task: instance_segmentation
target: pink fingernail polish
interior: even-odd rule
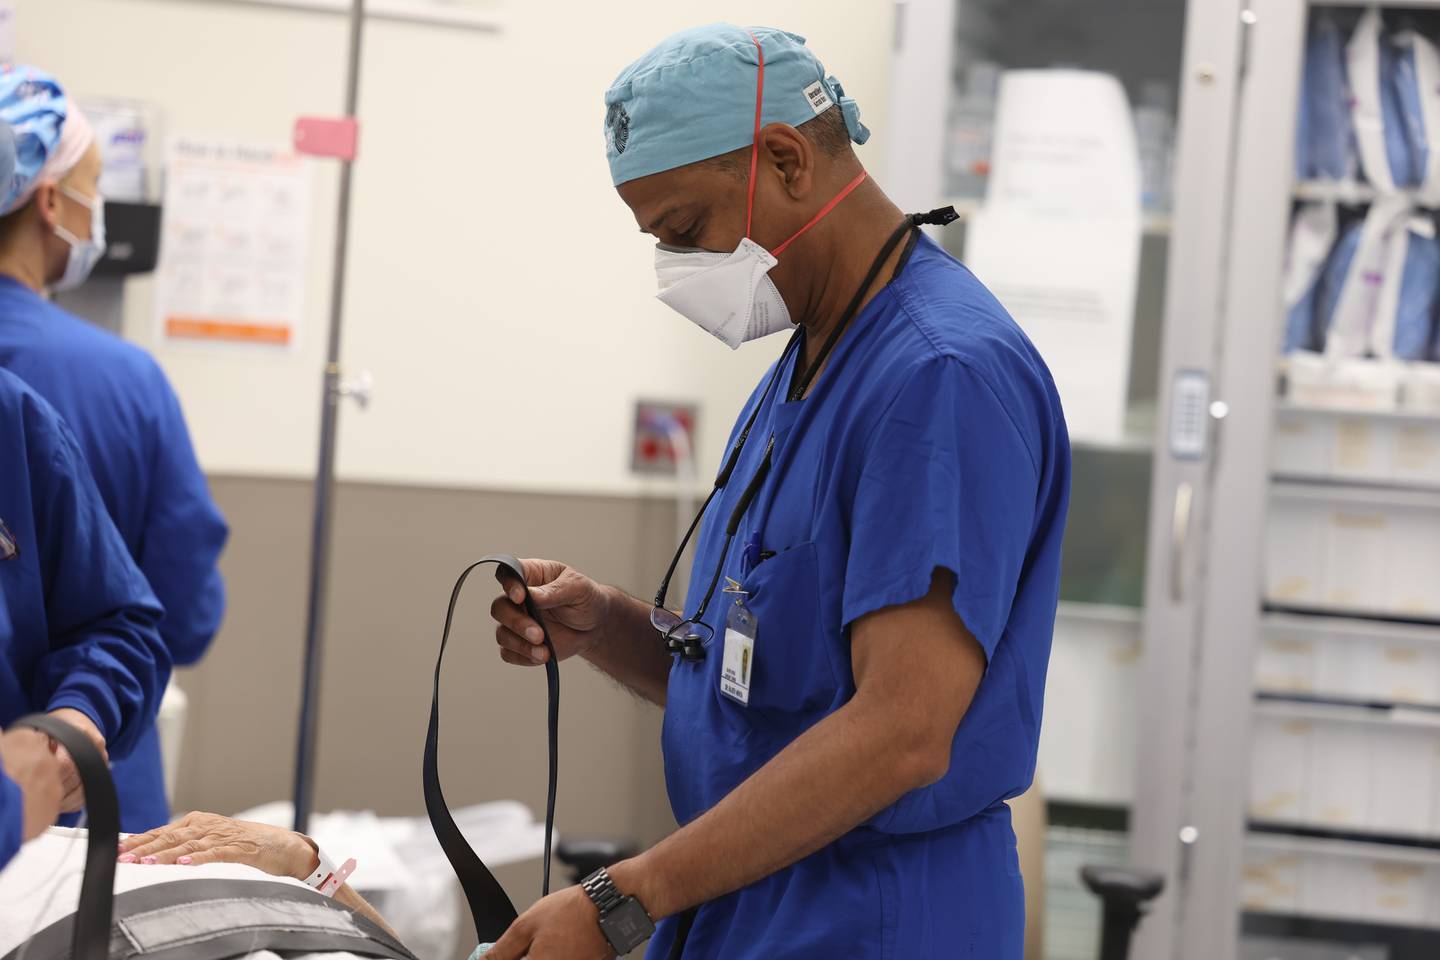
[[[156,856],[146,856],[141,858],[139,862],[144,865],[152,865],[158,862]]]
[[[135,863],[137,858],[132,854],[123,854],[118,858],[118,862],[123,863]]]
[[[188,855],[178,857],[177,863],[181,865],[191,865],[193,862],[193,858]]]

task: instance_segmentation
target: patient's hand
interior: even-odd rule
[[[129,862],[196,865],[221,862],[246,864],[275,876],[286,876],[305,881],[318,866],[319,862],[313,842],[300,834],[284,829],[207,813],[191,813],[177,821],[147,833],[129,837],[120,843],[120,862]]]

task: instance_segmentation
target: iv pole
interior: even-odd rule
[[[343,396],[354,393],[363,405],[365,398],[364,388],[353,388],[341,383],[339,352],[343,314],[354,153],[341,157],[341,164],[327,356],[323,379],[319,457],[314,492],[314,507],[304,667],[294,785],[294,830],[306,834],[314,796],[315,752],[319,710],[319,684],[322,667],[322,648],[333,515],[334,469],[338,407]],[[364,4],[364,0],[353,0],[350,9],[345,120],[353,124],[356,120]]]

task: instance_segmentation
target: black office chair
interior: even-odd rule
[[[1158,873],[1121,867],[1091,865],[1081,867],[1080,875],[1087,888],[1101,899],[1103,907],[1103,919],[1099,960],[1127,960],[1130,954],[1131,939],[1145,911],[1147,904],[1163,890],[1164,878]]]
[[[638,851],[637,845],[632,840],[592,837],[578,837],[569,839],[561,839],[556,848],[556,856],[569,872],[572,882],[577,884],[596,870],[635,856]]]

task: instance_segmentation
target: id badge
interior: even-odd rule
[[[754,650],[758,629],[756,618],[746,605],[743,594],[739,594],[727,615],[724,649],[720,681],[721,693],[742,705],[748,705],[754,664]]]
[[[18,555],[18,545],[17,540],[6,525],[3,519],[0,519],[0,561],[9,560]]]

